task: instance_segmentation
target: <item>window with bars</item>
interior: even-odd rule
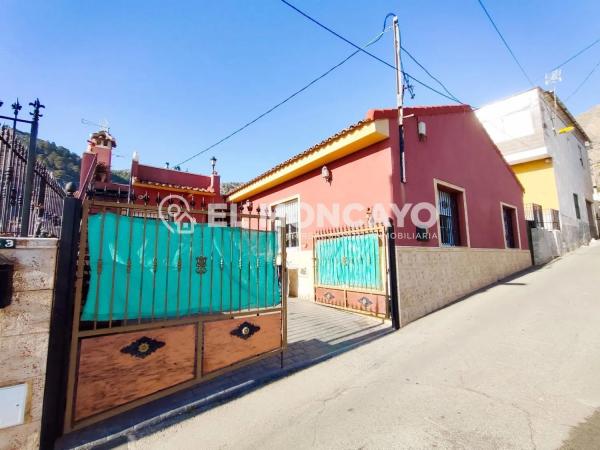
[[[285,218],[286,222],[286,248],[295,248],[299,247],[299,204],[297,199],[295,199],[275,205],[275,216],[281,218]]]
[[[502,207],[504,227],[505,243],[507,248],[517,248],[517,242],[515,230],[516,218],[515,219],[516,213],[514,208],[504,206]]]
[[[458,204],[459,193],[439,189],[438,206],[440,226],[440,241],[443,246],[461,246],[460,229],[460,212]]]

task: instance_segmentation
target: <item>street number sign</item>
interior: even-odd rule
[[[0,238],[0,249],[11,249],[16,247],[16,239]]]

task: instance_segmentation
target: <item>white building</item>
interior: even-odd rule
[[[589,242],[590,238],[598,236],[593,211],[593,192],[588,150],[591,140],[565,106],[554,94],[536,87],[530,90],[482,107],[475,113],[525,188],[524,203],[529,206],[531,220],[535,212],[539,222],[544,222],[544,228],[558,230],[555,234],[557,256]],[[541,215],[539,205],[543,211]]]

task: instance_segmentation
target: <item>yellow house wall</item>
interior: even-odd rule
[[[524,204],[533,203],[540,204],[544,208],[559,209],[559,205],[555,177],[555,173],[552,160],[539,160],[513,165],[511,167],[524,188]]]

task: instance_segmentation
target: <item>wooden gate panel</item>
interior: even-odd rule
[[[383,315],[385,316],[387,312],[386,309],[387,307],[386,296],[381,294],[356,292],[354,291],[347,291],[347,304],[349,308],[365,312],[379,316]]]
[[[202,367],[203,373],[209,373],[255,356],[280,348],[282,344],[281,325],[282,316],[280,312],[272,314],[209,322],[205,322],[203,339],[204,343]]]
[[[174,386],[195,377],[196,339],[196,324],[87,338],[81,340],[75,406],[75,420],[79,420],[146,396],[166,388]]]
[[[323,303],[328,305],[332,305],[342,307],[346,307],[345,293],[343,290],[326,288],[322,287],[316,287],[315,292],[315,300],[319,303]]]

